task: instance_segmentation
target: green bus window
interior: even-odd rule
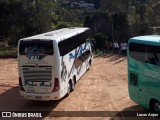
[[[135,43],[130,43],[129,46],[129,53],[130,57],[131,57],[136,60],[138,61],[147,63],[155,65],[160,65],[160,46],[149,45],[145,44]]]
[[[130,57],[131,57],[136,60],[143,62],[145,62],[145,53],[144,55],[145,49],[145,45],[141,44],[134,43],[130,43],[129,45]]]
[[[150,64],[159,65],[160,65],[160,59],[159,61],[160,57],[160,51],[159,46],[155,46],[149,45],[148,56],[148,60]]]
[[[138,86],[138,82],[137,75],[133,73],[130,73],[130,84],[135,85],[133,86]]]

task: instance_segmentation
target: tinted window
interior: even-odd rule
[[[153,46],[149,45],[151,46],[147,46],[146,51],[147,52],[146,57],[146,61],[145,62],[156,65],[160,65],[160,46]]]
[[[129,53],[131,57],[139,61],[148,63],[156,65],[160,65],[160,46],[149,45],[145,44],[131,43],[130,42],[129,49],[130,52]]]
[[[51,41],[42,41],[38,40],[24,41],[22,40],[20,43],[20,47],[19,51],[20,55],[33,54],[44,54],[53,55],[53,42]]]
[[[62,56],[63,56],[76,48],[86,42],[86,39],[90,37],[90,31],[85,31],[87,32],[82,33],[67,39],[58,43],[60,54]]]
[[[130,73],[130,84],[135,85],[133,86],[138,86],[138,78],[136,74],[132,73]]]
[[[144,55],[145,51],[145,45],[144,44],[130,43],[129,46],[130,56],[135,59],[139,61],[144,62],[145,61],[144,57],[145,53]]]

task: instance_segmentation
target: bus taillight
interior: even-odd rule
[[[22,85],[22,81],[20,76],[19,79],[19,84],[20,90],[25,91]]]
[[[54,88],[52,92],[55,92],[59,90],[60,89],[59,82],[58,78],[55,78],[54,84]]]

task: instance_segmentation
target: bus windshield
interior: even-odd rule
[[[31,40],[27,41],[21,41],[20,44],[19,53],[20,55],[35,54],[40,54],[53,55],[53,43],[52,41],[48,41],[44,40],[46,41],[38,40]]]

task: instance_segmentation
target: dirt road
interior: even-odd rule
[[[128,120],[136,118],[126,117],[123,113],[123,111],[146,111],[145,109],[130,100],[128,93],[127,76],[127,62],[126,57],[122,57],[110,55],[107,56],[97,57],[94,60],[93,64],[90,69],[80,80],[76,85],[75,91],[70,94],[69,97],[64,98],[60,101],[38,102],[21,99],[19,95],[18,80],[18,74],[17,59],[0,59],[0,111],[34,111],[38,112],[42,111],[46,111],[45,118],[37,118],[38,120],[45,119],[45,120],[52,119],[57,120],[61,119],[68,120],[72,119],[85,120],[89,119],[98,120]],[[55,113],[51,111],[69,111],[74,117],[66,117],[65,113],[63,114],[59,113],[61,117],[52,117],[53,113]],[[135,119],[145,120],[156,119],[158,118],[138,117]],[[77,117],[85,114],[89,114],[88,117]],[[77,113],[70,111],[81,111]],[[122,114],[118,113],[122,112]]]

